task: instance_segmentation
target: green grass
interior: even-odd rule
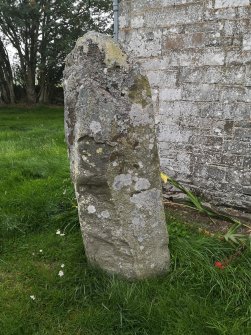
[[[234,253],[234,249],[229,245],[216,239],[202,236],[185,226],[173,216],[169,221],[170,245],[172,259],[171,270],[169,274],[161,278],[137,282],[128,282],[119,278],[107,275],[90,267],[87,262],[77,221],[74,197],[69,175],[69,170],[63,132],[63,110],[58,108],[14,109],[1,109],[0,110],[0,208],[0,335],[79,335],[203,335],[246,335],[251,333],[251,307],[250,303],[251,289],[251,263],[250,252],[246,251],[223,271],[212,266],[216,260],[221,260]],[[65,236],[56,235],[56,229],[65,229]],[[58,276],[62,264],[65,264],[63,278]],[[30,295],[35,295],[36,299],[32,300]]]
[[[55,216],[63,212],[71,205],[73,197],[73,193],[69,178],[69,169],[66,157],[66,147],[64,142],[62,109],[49,109],[42,108],[35,110],[16,109],[0,110],[0,171],[1,175],[0,184],[0,218],[1,222],[0,231],[0,235],[5,237],[10,234],[22,232],[24,233],[41,230],[50,227],[55,223]]]

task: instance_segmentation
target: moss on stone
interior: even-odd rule
[[[149,82],[146,76],[138,75],[140,76],[137,76],[132,86],[130,87],[129,92],[129,97],[133,103],[141,104],[143,108],[147,106],[149,103],[148,98],[151,98],[151,90]]]

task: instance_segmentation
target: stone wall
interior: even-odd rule
[[[205,196],[216,204],[250,210],[250,202],[251,188],[250,184],[251,146],[250,140],[251,134],[250,120],[251,104],[251,6],[249,0],[120,0],[120,40],[128,52],[140,60],[149,77],[155,106],[156,121],[162,169]]]

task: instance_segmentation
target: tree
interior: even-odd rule
[[[15,97],[13,81],[13,76],[9,58],[6,49],[2,40],[0,38],[0,93],[1,97],[0,98],[3,102],[8,103],[14,103],[15,101]]]
[[[107,17],[103,14],[111,11],[111,5],[112,1],[102,0],[1,0],[0,7],[0,30],[8,39],[17,52],[20,66],[20,71],[25,87],[28,102],[34,103],[38,100],[41,102],[48,102],[50,89],[59,83],[62,77],[63,63],[65,57],[72,47],[77,38],[82,35],[88,30],[96,30],[103,31],[107,29]],[[40,89],[38,95],[36,93],[36,80]]]
[[[111,2],[107,1],[94,0],[90,1],[65,1],[50,1],[50,7],[46,8],[43,14],[43,20],[41,29],[42,33],[39,56],[40,57],[38,67],[38,78],[40,90],[39,95],[39,102],[46,102],[49,98],[48,93],[51,92],[51,88],[61,82],[65,58],[72,48],[77,38],[81,36],[89,30],[94,30],[103,31],[107,30],[107,17],[104,17],[104,13],[111,12]]]

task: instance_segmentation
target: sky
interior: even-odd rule
[[[16,52],[14,48],[9,44],[6,48],[9,56],[10,62],[12,65],[14,62],[14,56]]]

